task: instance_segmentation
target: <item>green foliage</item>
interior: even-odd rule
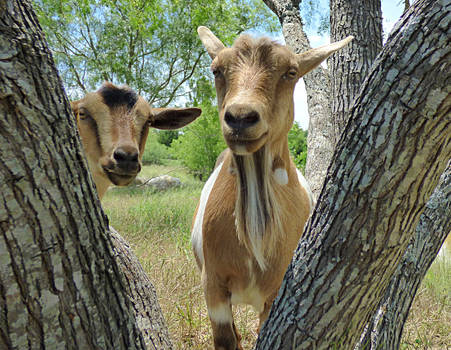
[[[254,27],[266,32],[277,29],[276,17],[263,4],[260,0],[178,0],[174,1],[152,0],[35,0],[35,5],[40,23],[43,29],[70,98],[79,98],[87,91],[93,91],[106,80],[118,84],[126,84],[133,88],[151,103],[158,107],[163,107],[180,97],[189,93],[187,82],[192,78],[196,78],[206,75],[210,60],[200,42],[196,30],[199,25],[207,25],[227,43],[239,33]]]
[[[177,130],[158,130],[157,133],[157,138],[158,142],[169,147],[170,147],[171,144],[173,140],[177,139],[179,135],[179,131]]]
[[[305,0],[300,3],[300,8],[301,16],[306,27],[315,31],[320,35],[329,33],[330,29],[330,8],[328,3],[324,1],[310,0]]]
[[[158,142],[158,131],[151,129],[149,133],[142,159],[143,164],[164,164],[164,160],[165,160],[171,157],[171,154],[167,146],[163,144]]]
[[[206,79],[199,79],[196,94],[200,100],[199,102],[195,98],[195,104],[202,108],[202,115],[194,122],[183,129],[183,132],[178,139],[174,140],[171,146],[172,151],[175,157],[180,160],[190,171],[202,179],[206,179],[213,169],[218,156],[226,147],[220,128],[218,117],[217,107],[212,103],[215,94],[211,82]]]
[[[295,163],[297,168],[304,172],[305,168],[307,153],[307,131],[301,129],[296,121],[293,126],[288,135],[288,141],[290,152],[293,158],[294,163]]]

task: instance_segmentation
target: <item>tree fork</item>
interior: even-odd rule
[[[451,6],[448,1],[417,1],[409,12],[395,28],[391,37],[376,61],[356,100],[342,140],[336,152],[315,211],[292,261],[270,315],[258,338],[256,349],[312,349],[327,349],[334,345],[340,348],[353,348],[376,308],[412,236],[422,211],[451,155],[450,123],[451,93],[449,86],[451,49],[447,43],[451,33],[449,21]]]

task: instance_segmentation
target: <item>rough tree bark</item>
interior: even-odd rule
[[[108,233],[107,219],[102,211],[85,163],[69,104],[36,18],[28,2],[0,0],[0,244],[0,348],[13,349],[51,348],[56,349],[143,349],[147,347],[158,349],[171,347],[158,304],[153,296],[150,282],[146,279],[135,280],[143,271],[119,235]],[[127,268],[127,276],[118,267]]]
[[[450,231],[451,219],[450,205],[451,206],[450,164],[449,162],[440,183],[429,200],[423,214],[405,253],[394,274],[377,310],[373,315],[371,321],[366,327],[357,346],[357,349],[368,350],[375,350],[383,348],[387,350],[399,349],[403,329],[418,288],[425,275],[438,253]],[[409,8],[410,4],[406,0],[404,14]],[[398,30],[395,27],[393,36]]]
[[[328,62],[330,67],[331,74],[330,97],[332,101],[330,118],[333,120],[336,145],[349,118],[349,114],[353,101],[357,94],[363,81],[367,76],[373,61],[382,49],[382,16],[380,0],[330,0],[330,16],[331,42],[342,40],[349,35],[353,35],[354,39],[345,47],[330,57]]]
[[[404,0],[404,9],[403,13],[407,12],[410,6],[410,4],[409,0]]]
[[[331,4],[331,41],[339,40],[350,33],[356,38],[344,49],[330,59],[332,78],[331,94],[333,95],[332,114],[327,117],[330,121],[334,121],[334,135],[340,135],[349,117],[349,108],[372,62],[382,47],[381,18],[380,1],[372,1],[364,4],[353,0],[333,0]],[[366,344],[370,343],[369,337],[372,337],[373,349],[377,349],[380,344],[386,344],[394,349],[399,345],[400,336],[408,314],[406,306],[410,306],[415,295],[416,288],[396,288],[400,285],[418,286],[437,253],[447,234],[446,223],[442,220],[434,220],[434,234],[425,234],[427,228],[422,217],[413,239],[409,246],[422,246],[422,258],[415,254],[418,250],[408,249],[390,284],[378,310],[373,316],[372,323],[368,326],[360,344],[361,348]],[[416,269],[409,274],[411,280],[407,283],[405,276],[402,272],[416,260],[418,260]],[[286,36],[298,35],[294,27],[290,31],[284,32]],[[296,40],[286,37],[286,41],[299,46]],[[438,212],[443,212],[444,208],[437,207],[436,200],[434,206]],[[283,11],[279,9],[276,13],[283,16]],[[301,24],[296,23],[298,30],[302,30]],[[410,6],[407,0],[406,9]],[[447,198],[442,194],[439,198]],[[443,219],[448,217],[436,216]],[[397,303],[400,299],[404,303]],[[323,127],[330,125],[326,123]],[[310,145],[315,147],[314,143]]]
[[[449,47],[451,8],[449,1],[423,0],[413,5],[385,46],[363,86],[351,112],[351,117],[335,155],[315,211],[306,229],[304,237],[296,251],[268,320],[263,327],[256,345],[256,349],[306,349],[353,348],[378,305],[413,234],[421,213],[451,155],[451,136],[448,131],[451,123],[451,64]]]
[[[441,216],[447,209],[446,201],[451,199],[445,195],[446,186],[442,186],[435,191],[430,204],[428,201],[426,216],[421,218],[414,236],[387,289],[386,293],[365,332],[359,345],[361,349],[370,349],[369,343],[372,349],[399,349],[403,327],[406,321],[410,307],[412,303],[419,285],[438,252],[449,231],[450,215]],[[331,41],[341,40],[349,33],[355,36],[354,40],[339,53],[345,59],[337,59],[339,55],[333,55],[330,60],[331,70],[332,116],[334,120],[335,135],[341,134],[349,118],[349,111],[353,101],[372,63],[382,47],[382,28],[381,5],[379,0],[362,2],[353,0],[331,0]],[[410,7],[407,0],[405,11]],[[436,217],[432,222],[430,217]]]
[[[316,199],[321,191],[322,185],[327,172],[327,168],[331,160],[335,144],[334,142],[335,138],[333,123],[330,117],[330,79],[328,70],[321,67],[319,67],[303,77],[307,93],[307,99],[309,115],[309,124],[307,142],[308,153],[305,174],[311,187],[313,193]],[[300,0],[262,0],[278,17],[282,27],[282,31],[287,45],[293,49],[296,53],[304,52],[311,48],[307,37],[303,29],[302,20],[300,16],[299,9]]]
[[[125,277],[126,281],[126,293],[132,303],[133,309],[137,324],[146,344],[147,349],[164,350],[168,350],[173,349],[169,333],[162,311],[158,302],[156,291],[135,254],[131,249],[129,245],[115,229],[110,226],[109,231],[114,247],[114,257]]]
[[[405,253],[392,278],[377,311],[373,316],[371,321],[358,344],[357,348],[363,350],[396,350],[400,348],[402,331],[418,288],[427,271],[434,260],[448,235],[451,230],[451,162],[449,162],[445,171],[442,175],[439,183],[429,200],[417,226],[413,238],[410,242]]]

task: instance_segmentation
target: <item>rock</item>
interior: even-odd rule
[[[133,186],[134,184],[134,186],[141,185],[146,184],[144,183],[148,180],[146,178],[142,177],[137,177],[132,181],[131,185]]]
[[[181,186],[181,182],[180,179],[167,175],[163,175],[151,179],[147,181],[142,185],[146,186],[150,186],[156,189],[157,190],[166,190],[170,188],[177,187]]]

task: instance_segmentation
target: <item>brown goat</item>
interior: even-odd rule
[[[293,123],[294,115],[293,91],[297,80],[317,66],[332,53],[347,44],[351,38],[297,55],[286,47],[275,43],[266,38],[254,39],[246,35],[241,35],[229,49],[206,27],[199,27],[198,32],[202,42],[213,61],[211,67],[214,76],[217,93],[220,123],[228,149],[218,158],[217,166],[205,185],[193,220],[192,239],[193,248],[197,263],[202,271],[202,280],[208,311],[212,326],[215,349],[235,350],[241,349],[240,338],[233,321],[231,305],[239,303],[251,304],[259,314],[259,328],[267,318],[273,301],[281,284],[284,275],[313,206],[313,198],[307,182],[295,166],[289,155],[287,135]]]
[[[118,87],[110,83],[105,83],[98,91],[86,94],[84,98],[70,103],[77,122],[78,128],[90,171],[91,171],[100,200],[111,185],[124,186],[130,184],[141,170],[141,162],[148,133],[150,127],[161,129],[177,129],[188,124],[197,118],[201,113],[200,108],[152,108],[147,101],[127,86]]]

